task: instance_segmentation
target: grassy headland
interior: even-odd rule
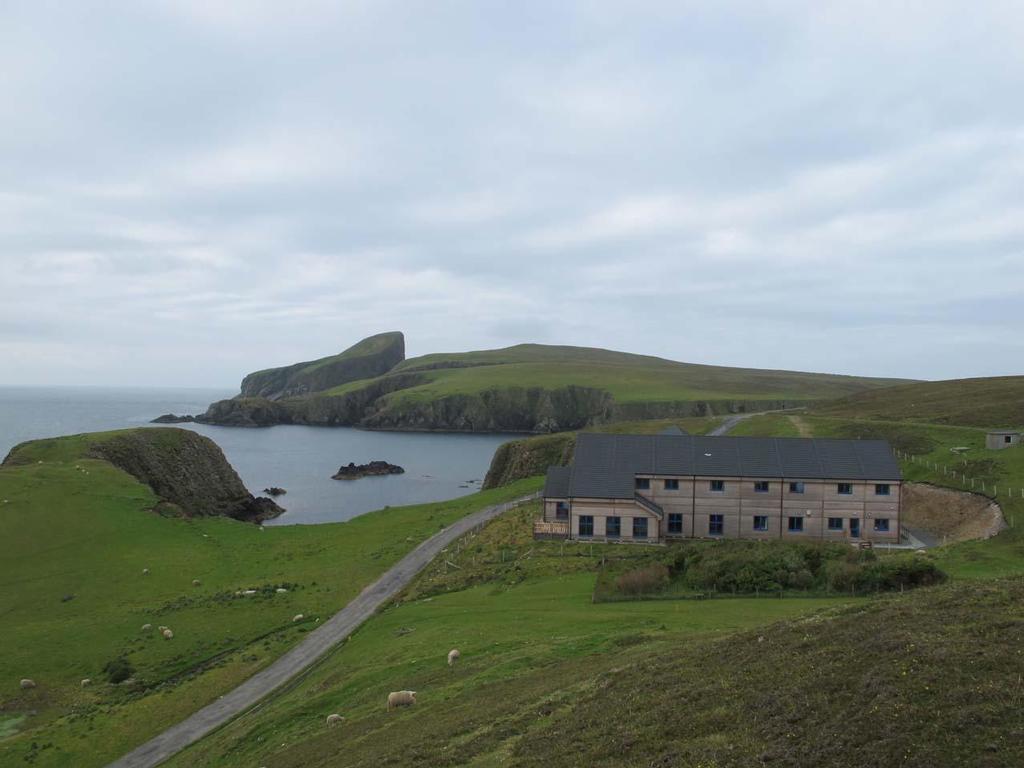
[[[221,517],[166,517],[154,511],[165,506],[149,486],[95,455],[89,448],[111,436],[93,435],[32,442],[18,449],[0,473],[0,629],[5,641],[0,666],[0,729],[16,733],[0,742],[0,764],[89,766],[104,764],[240,683],[298,641],[319,619],[331,615],[424,538],[471,511],[524,494],[537,487],[536,480],[443,503],[380,510],[336,525],[262,527]],[[104,666],[120,658],[131,664],[133,682],[114,686],[107,681]],[[173,629],[174,638],[166,641],[156,630],[161,624]],[[38,687],[23,692],[19,679],[32,678]],[[256,589],[249,597],[237,592]]]

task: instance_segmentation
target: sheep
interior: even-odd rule
[[[147,575],[150,573],[150,569],[147,567],[142,570],[143,575]]]
[[[162,632],[163,637],[168,640],[174,637],[172,630],[166,627]]]
[[[90,686],[92,682],[90,678],[85,678],[81,680],[80,686],[83,688]]]
[[[148,632],[152,630],[152,624],[148,623],[147,623],[143,625],[142,624],[141,631],[144,632]]]
[[[345,719],[339,714],[335,713],[329,715],[326,719],[326,723],[328,727],[332,727],[341,723]]]
[[[197,587],[201,585],[201,583],[199,579],[193,579],[191,584],[195,587]]]
[[[161,626],[158,626],[158,630],[161,634],[162,633],[169,628],[163,625],[159,625]]]
[[[279,594],[287,593],[289,591],[285,588],[278,587],[275,591],[278,595]]]
[[[448,653],[447,660],[449,667],[454,666],[455,662],[460,658],[461,654],[458,649],[453,649]]]
[[[304,614],[299,613],[301,614],[296,614],[292,619],[293,622],[298,622],[304,619]]]
[[[387,700],[387,712],[395,708],[414,705],[416,702],[416,691],[403,690],[389,693]]]
[[[32,689],[36,687],[35,681],[31,679],[26,678],[20,680],[20,688],[24,690]]]
[[[257,590],[253,589],[248,589],[241,592],[242,596],[251,596],[257,594]]]

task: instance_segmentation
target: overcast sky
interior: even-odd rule
[[[440,2],[218,2],[60,2],[6,0],[0,14],[0,384],[155,384],[234,387],[246,371],[331,354],[376,331],[404,330],[409,354],[499,347],[527,341],[601,346],[703,363],[928,378],[1024,373],[1024,5],[1008,2],[763,2]]]

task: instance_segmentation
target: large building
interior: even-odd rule
[[[574,462],[570,467],[549,467],[543,494],[543,518],[535,522],[534,535],[539,538],[657,542],[687,538],[735,538],[895,543],[899,542],[902,474],[888,442],[883,441],[797,438],[710,437],[681,434],[633,435],[582,433],[578,436]]]

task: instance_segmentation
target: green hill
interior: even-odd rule
[[[822,415],[853,418],[920,421],[942,424],[995,428],[1024,426],[1024,375],[914,383],[857,393],[834,401],[814,406],[812,411]]]
[[[366,338],[338,354],[313,361],[297,363],[289,366],[258,371],[247,375],[241,383],[241,397],[261,397],[273,400],[316,393],[355,380],[376,376],[387,372],[404,359],[404,335],[399,332],[387,332]]]
[[[618,420],[700,416],[740,411],[775,409],[840,397],[873,388],[890,386],[903,381],[825,374],[696,365],[647,356],[590,348],[525,344],[504,349],[450,354],[432,354],[402,362],[384,375],[340,384],[324,391],[301,397],[235,399],[214,404],[200,420],[219,424],[253,426],[287,423],[361,426],[366,428],[463,431],[558,432]]]

